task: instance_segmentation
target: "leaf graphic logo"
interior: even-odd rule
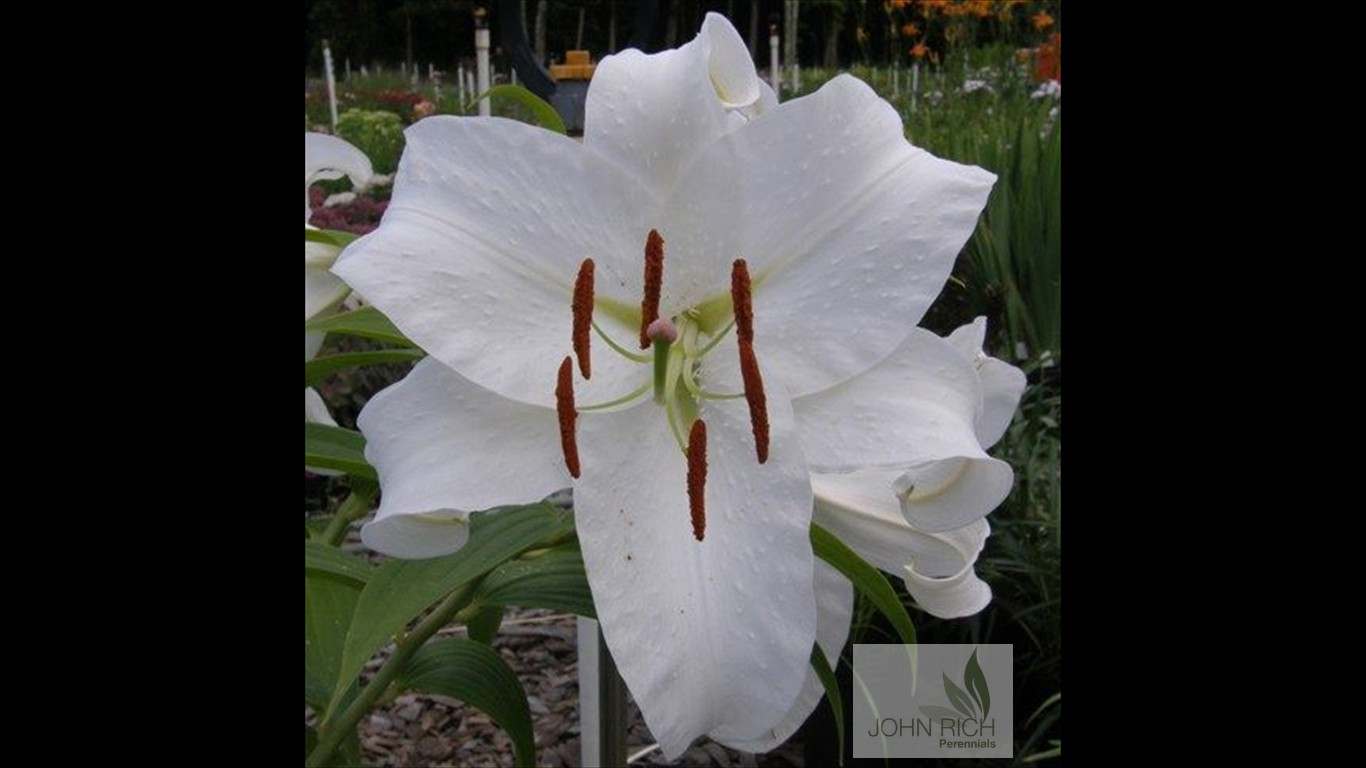
[[[977,658],[977,651],[975,648],[964,670],[962,686],[957,685],[945,673],[943,677],[944,689],[951,704],[957,712],[942,707],[922,706],[921,711],[932,717],[955,717],[961,713],[962,717],[977,720],[984,720],[990,712],[990,694],[985,675]]]

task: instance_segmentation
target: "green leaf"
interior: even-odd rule
[[[844,765],[843,760],[845,743],[845,726],[841,692],[836,677],[824,653],[817,642],[813,647],[810,663],[823,686],[833,712],[836,726],[838,743],[837,753],[839,765]]]
[[[352,582],[320,574],[311,574],[306,571],[305,588],[305,648],[306,700],[319,714],[329,706],[345,644],[360,591],[360,587]]]
[[[463,638],[433,640],[416,651],[401,679],[406,686],[418,691],[457,698],[489,715],[512,739],[517,766],[533,766],[536,759],[530,713],[525,694],[516,676],[495,651],[483,644]]]
[[[478,102],[486,98],[511,101],[522,105],[530,110],[541,127],[563,135],[567,133],[566,126],[555,108],[526,88],[520,85],[503,84],[493,87],[478,96],[465,107],[467,112],[473,110]]]
[[[360,589],[368,580],[374,569],[362,559],[345,553],[335,547],[329,546],[317,541],[307,540],[305,544],[305,565],[306,573],[328,574],[355,585],[356,589]]]
[[[840,572],[886,616],[905,644],[916,644],[916,634],[913,623],[891,585],[883,574],[850,549],[831,533],[813,523],[810,536],[815,554]]]
[[[976,719],[975,711],[966,693],[949,679],[945,673],[943,679],[945,690],[952,705],[967,718]]]
[[[345,353],[316,358],[305,362],[305,387],[311,386],[337,371],[360,366],[399,362],[407,362],[419,360],[427,354],[423,350],[412,348],[404,348]]]
[[[316,731],[305,724],[305,759],[312,752],[317,743]]]
[[[397,329],[389,319],[371,305],[357,310],[314,319],[305,324],[305,331],[322,331],[362,337],[406,347],[413,347],[417,346]]]
[[[485,645],[490,645],[496,636],[504,614],[504,607],[500,605],[485,605],[466,622],[466,628],[470,639]]]
[[[481,586],[479,599],[491,604],[503,606],[513,605],[525,608],[542,608],[596,618],[591,592],[586,576],[581,553],[577,546],[567,546],[539,553],[535,556],[507,562],[491,573]]]
[[[305,228],[305,242],[315,242],[340,248],[344,247],[360,236],[353,233],[337,230],[315,229]]]
[[[360,477],[374,480],[378,477],[373,467],[365,460],[364,453],[365,439],[359,432],[338,427],[305,422],[305,465],[339,470]]]
[[[337,691],[355,680],[367,660],[384,644],[434,603],[452,591],[486,575],[490,571],[526,550],[545,545],[570,534],[573,529],[572,516],[544,503],[521,507],[505,507],[472,516],[470,540],[459,551],[447,556],[423,560],[390,560],[374,571],[359,598],[334,687]]]
[[[986,678],[977,658],[977,652],[975,648],[966,665],[964,676],[964,685],[976,703],[981,713],[981,719],[985,719],[989,713],[990,701],[990,696]]]

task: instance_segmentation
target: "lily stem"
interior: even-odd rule
[[[363,716],[371,710],[380,697],[403,670],[412,656],[430,637],[457,617],[463,609],[469,606],[475,592],[483,581],[482,577],[453,591],[424,619],[410,632],[397,638],[395,650],[369,683],[334,721],[321,723],[317,729],[318,743],[306,762],[306,766],[315,767],[324,765],[331,757],[344,738],[353,731]]]
[[[330,546],[337,547],[341,544],[351,523],[368,514],[370,498],[352,491],[341,504],[322,535],[323,542]]]

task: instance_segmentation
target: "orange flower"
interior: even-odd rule
[[[918,60],[923,59],[929,53],[929,49],[922,40],[916,43],[910,50],[911,55],[915,57]]]
[[[909,0],[890,0],[891,4],[895,9],[899,10],[904,9],[907,4],[908,4]]]
[[[991,0],[970,0],[969,5],[970,11],[979,18],[985,18],[991,14]]]
[[[902,35],[909,38],[919,35],[920,31],[917,25],[913,23],[908,23],[901,27],[901,31]]]
[[[949,4],[948,0],[920,0],[924,11],[927,16],[932,12],[937,10],[942,11],[946,9]]]
[[[1034,25],[1037,30],[1042,30],[1046,29],[1054,24],[1054,19],[1045,11],[1040,11],[1032,17]]]

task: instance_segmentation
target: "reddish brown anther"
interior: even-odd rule
[[[572,305],[573,318],[572,335],[573,347],[582,376],[586,379],[591,379],[590,340],[594,295],[594,261],[590,257],[582,262],[574,286]]]
[[[648,234],[645,250],[644,289],[644,297],[642,302],[640,336],[640,349],[650,348],[651,342],[647,330],[652,322],[658,318],[662,287],[664,255],[663,247],[664,241],[657,231],[653,229]]]
[[[769,423],[766,408],[766,397],[762,379],[753,347],[751,342],[741,340],[739,344],[740,362],[744,388],[744,393],[749,409],[752,431],[755,440],[756,454],[760,464],[766,463],[769,451]]]
[[[738,258],[733,264],[731,289],[735,321],[738,340],[742,343],[753,342],[753,324],[752,285],[746,261]]]
[[[749,409],[758,460],[761,464],[767,461],[769,447],[769,425],[766,408],[766,397],[761,376],[753,347],[753,321],[752,284],[745,259],[738,259],[733,263],[731,291],[745,396]]]
[[[580,477],[580,466],[576,440],[576,424],[577,412],[575,406],[572,379],[573,368],[571,358],[567,355],[559,368],[557,384],[555,391],[557,412],[563,452],[566,466],[571,476],[576,479]]]
[[[690,431],[687,452],[687,485],[692,526],[695,538],[700,542],[704,539],[706,521],[705,516],[705,486],[707,471],[706,444],[707,439],[705,422],[699,419],[694,421]]]

